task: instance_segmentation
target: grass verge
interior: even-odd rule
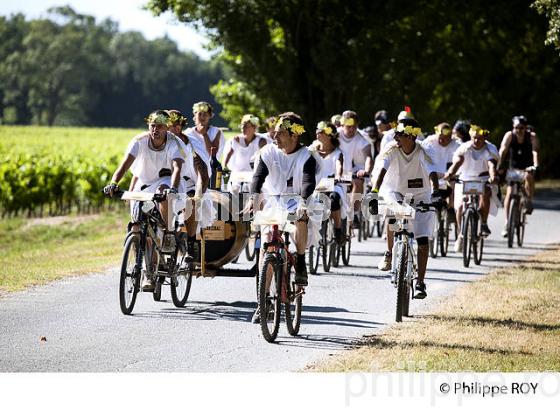
[[[521,265],[496,271],[479,281],[463,286],[441,303],[433,314],[423,316],[395,325],[378,335],[366,337],[361,346],[305,369],[309,371],[333,372],[380,371],[487,372],[560,371],[560,317],[557,310],[560,305],[560,250],[554,250],[540,253]]]
[[[129,218],[127,210],[123,208],[119,211],[87,216],[70,216],[38,219],[18,218],[0,220],[0,292],[17,291],[31,285],[37,285],[65,277],[102,271],[119,263],[126,226]]]

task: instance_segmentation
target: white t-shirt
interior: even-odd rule
[[[481,174],[489,172],[488,161],[492,160],[499,161],[499,155],[497,147],[493,144],[487,141],[485,143],[484,147],[479,150],[475,149],[472,141],[468,141],[468,142],[461,144],[457,150],[455,151],[454,158],[459,157],[463,157],[464,161],[461,167],[461,180],[479,180],[481,175]],[[486,176],[483,178],[487,178],[487,174]]]
[[[382,155],[381,162],[382,168],[390,172],[395,177],[383,182],[383,191],[388,192],[396,192],[404,195],[410,193],[416,196],[429,196],[431,192],[431,187],[429,177],[430,173],[434,171],[434,165],[431,153],[429,149],[423,148],[420,143],[416,143],[413,151],[409,154],[407,154],[395,144],[389,147]]]
[[[437,135],[431,135],[423,141],[421,143],[423,147],[429,149],[433,153],[432,158],[434,161],[434,166],[435,170],[440,176],[446,173],[448,168],[448,164],[453,163],[453,158],[455,151],[459,148],[460,144],[456,140],[452,139],[448,145],[444,147],[439,143]]]
[[[365,139],[361,133],[357,132],[354,136],[350,138],[345,135],[342,127],[338,129],[340,145],[340,150],[343,152],[345,161],[344,164],[344,172],[350,172],[364,169],[366,159],[366,155],[364,155],[364,148],[370,148],[370,143]]]
[[[239,143],[234,137],[226,143],[226,153],[233,149],[233,152],[227,165],[230,170],[234,172],[243,172],[252,171],[250,164],[255,162],[256,156],[260,148],[259,146],[262,140],[266,140],[260,136],[256,135],[249,145],[246,145],[246,138],[240,138]]]
[[[152,149],[149,144],[150,138],[148,133],[141,134],[133,138],[129,144],[126,151],[126,155],[132,155],[135,159],[131,167],[132,174],[140,179],[136,186],[151,185],[157,182],[160,178],[160,172],[165,169],[164,173],[172,172],[173,168],[172,162],[176,159],[183,161],[186,155],[180,144],[182,142],[169,131],[167,134],[167,140],[163,147],[159,150]]]
[[[220,139],[219,142],[218,152],[216,153],[218,161],[222,162],[222,156],[224,151],[225,145],[225,138],[223,132],[218,128],[214,126],[209,126],[208,132],[208,136],[211,142],[214,142],[218,135]],[[197,139],[201,143],[203,147],[206,147],[204,140],[204,138],[201,134],[197,132],[195,127],[190,127],[185,132],[188,137],[193,139]]]

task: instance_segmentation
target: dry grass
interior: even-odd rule
[[[442,303],[434,313],[395,325],[381,334],[367,337],[361,347],[332,358],[327,362],[309,366],[308,371],[340,372],[361,371],[435,371],[439,372],[472,371],[485,372],[560,371],[560,279],[560,250],[556,249],[538,255],[521,265],[492,273],[483,280],[466,285]]]

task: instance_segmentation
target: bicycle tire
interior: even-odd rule
[[[472,236],[471,238],[472,230],[471,226],[474,222],[473,218],[474,218],[473,212],[470,208],[466,212],[463,222],[462,231],[463,229],[463,263],[464,267],[469,267],[470,263],[472,248]]]
[[[507,240],[508,248],[512,248],[513,246],[515,234],[516,227],[518,220],[518,198],[512,198],[510,202],[510,207],[508,217],[507,236]]]
[[[396,313],[396,322],[402,322],[403,311],[404,305],[404,301],[406,294],[406,289],[407,285],[406,280],[406,274],[407,258],[408,256],[406,247],[404,243],[400,243],[397,247],[397,290]]]
[[[475,265],[481,265],[484,243],[484,238],[480,234],[479,229],[479,217],[477,217],[473,226],[473,230],[472,237],[474,238],[473,243],[473,258]]]
[[[165,282],[165,277],[161,276],[156,279],[155,284],[155,288],[153,292],[153,300],[157,302],[160,302],[161,300],[163,283]]]
[[[320,247],[310,246],[308,250],[308,261],[309,273],[313,275],[315,275],[319,273],[317,272],[320,258]]]
[[[436,217],[437,219],[435,224],[434,222],[434,231],[431,238],[429,238],[429,249],[430,257],[435,258],[437,258],[438,253],[439,239],[439,229],[440,211],[436,211]]]
[[[517,243],[519,247],[522,247],[523,245],[525,231],[526,219],[526,213],[524,207],[523,208],[520,213],[520,220],[518,224],[517,235]]]
[[[249,261],[253,261],[255,257],[256,253],[255,246],[255,239],[250,236],[245,247],[245,255],[247,260]]]
[[[341,246],[337,243],[333,243],[330,248],[334,247],[334,253],[331,262],[332,267],[338,268],[340,266],[341,250]]]
[[[342,261],[345,266],[348,266],[350,261],[351,251],[351,241],[349,237],[348,240],[342,245],[341,250]]]
[[[184,307],[188,299],[190,292],[192,281],[192,263],[188,263],[185,273],[171,278],[171,295],[174,306],[180,308]],[[176,264],[178,260],[180,264],[181,263],[183,256],[182,252],[177,249],[175,257],[170,261]],[[176,266],[174,272],[178,272],[178,266]]]
[[[140,286],[141,267],[137,266],[139,247],[140,249],[140,243],[138,235],[130,235],[127,239],[124,246],[119,283],[119,300],[121,311],[124,315],[129,315],[132,313]]]
[[[447,256],[449,241],[449,215],[447,209],[444,209],[441,214],[441,217],[439,221],[438,237],[440,253],[443,258]]]
[[[383,225],[381,220],[377,220],[379,221],[376,221],[375,228],[377,233],[377,237],[380,238],[382,237],[383,233]]]
[[[264,338],[268,342],[274,342],[278,334],[280,321],[281,297],[282,276],[277,261],[277,256],[273,254],[268,254],[265,258],[262,269],[259,274],[259,299],[260,321],[261,332]],[[268,294],[266,291],[266,282],[267,274],[271,274],[272,278],[270,282],[270,288]],[[269,309],[273,308],[271,328],[269,328]]]
[[[284,305],[286,326],[288,333],[292,336],[296,336],[299,332],[301,323],[302,307],[302,295],[293,296],[294,292],[297,292],[297,289],[292,288],[291,277],[292,279],[293,267],[288,263],[288,275],[286,275],[287,281],[285,285],[287,295],[286,302]],[[293,306],[293,312],[291,311]]]
[[[321,235],[322,239],[321,250],[322,261],[323,271],[327,274],[330,270],[332,259],[333,257],[331,249],[334,242],[333,238],[329,236],[330,231],[329,228],[332,223],[329,219],[325,221],[323,221],[321,229]]]

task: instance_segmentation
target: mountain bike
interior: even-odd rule
[[[295,227],[289,223],[287,211],[278,211],[274,216],[264,215],[260,211],[255,214],[255,224],[270,229],[270,240],[261,244],[264,250],[263,261],[259,276],[259,290],[258,295],[261,333],[267,342],[274,342],[278,334],[282,308],[283,306],[287,330],[290,335],[295,336],[299,333],[302,310],[302,299],[305,292],[304,287],[297,286],[293,280],[295,276],[295,254],[289,250],[290,240],[289,233],[295,231]]]
[[[396,312],[396,321],[401,322],[403,316],[409,316],[410,304],[410,300],[414,298],[414,283],[417,278],[417,259],[414,247],[414,234],[410,230],[410,222],[414,220],[416,212],[427,212],[440,207],[440,203],[428,204],[421,203],[415,206],[408,204],[406,199],[404,202],[392,203],[387,204],[385,217],[394,219],[396,221],[390,227],[394,234],[394,242],[392,252],[392,267],[391,269],[392,281],[397,289]]]
[[[157,302],[161,296],[161,287],[166,284],[170,285],[173,304],[177,307],[185,307],[191,288],[193,264],[186,254],[186,245],[179,229],[178,218],[174,218],[171,229],[166,225],[159,210],[158,204],[167,199],[171,201],[185,197],[185,194],[161,194],[125,191],[118,191],[113,197],[125,200],[138,201],[134,206],[134,222],[140,227],[138,231],[129,231],[125,240],[120,274],[119,289],[119,300],[122,313],[129,316],[132,312],[136,301],[137,295],[141,290],[140,285],[142,274],[156,281],[153,297]]]
[[[436,215],[433,236],[429,240],[429,250],[431,258],[436,258],[439,253],[443,258],[447,255],[449,244],[449,237],[452,225],[454,226],[453,230],[455,233],[455,240],[457,235],[457,226],[454,209],[448,205],[448,203],[444,200],[441,205],[441,207],[436,210]],[[440,189],[447,189],[447,183],[443,181],[440,181]]]
[[[463,263],[464,267],[469,267],[472,256],[476,265],[480,265],[482,259],[484,244],[484,238],[481,232],[482,217],[480,211],[480,197],[484,194],[486,186],[486,181],[457,181],[463,184],[463,205],[462,228],[461,228],[463,240]]]
[[[525,170],[508,169],[506,176],[506,181],[511,188],[510,202],[508,211],[507,236],[508,247],[512,249],[515,237],[517,238],[517,245],[522,248],[524,237],[527,213],[526,212],[526,205],[528,198],[524,187],[525,175]]]

